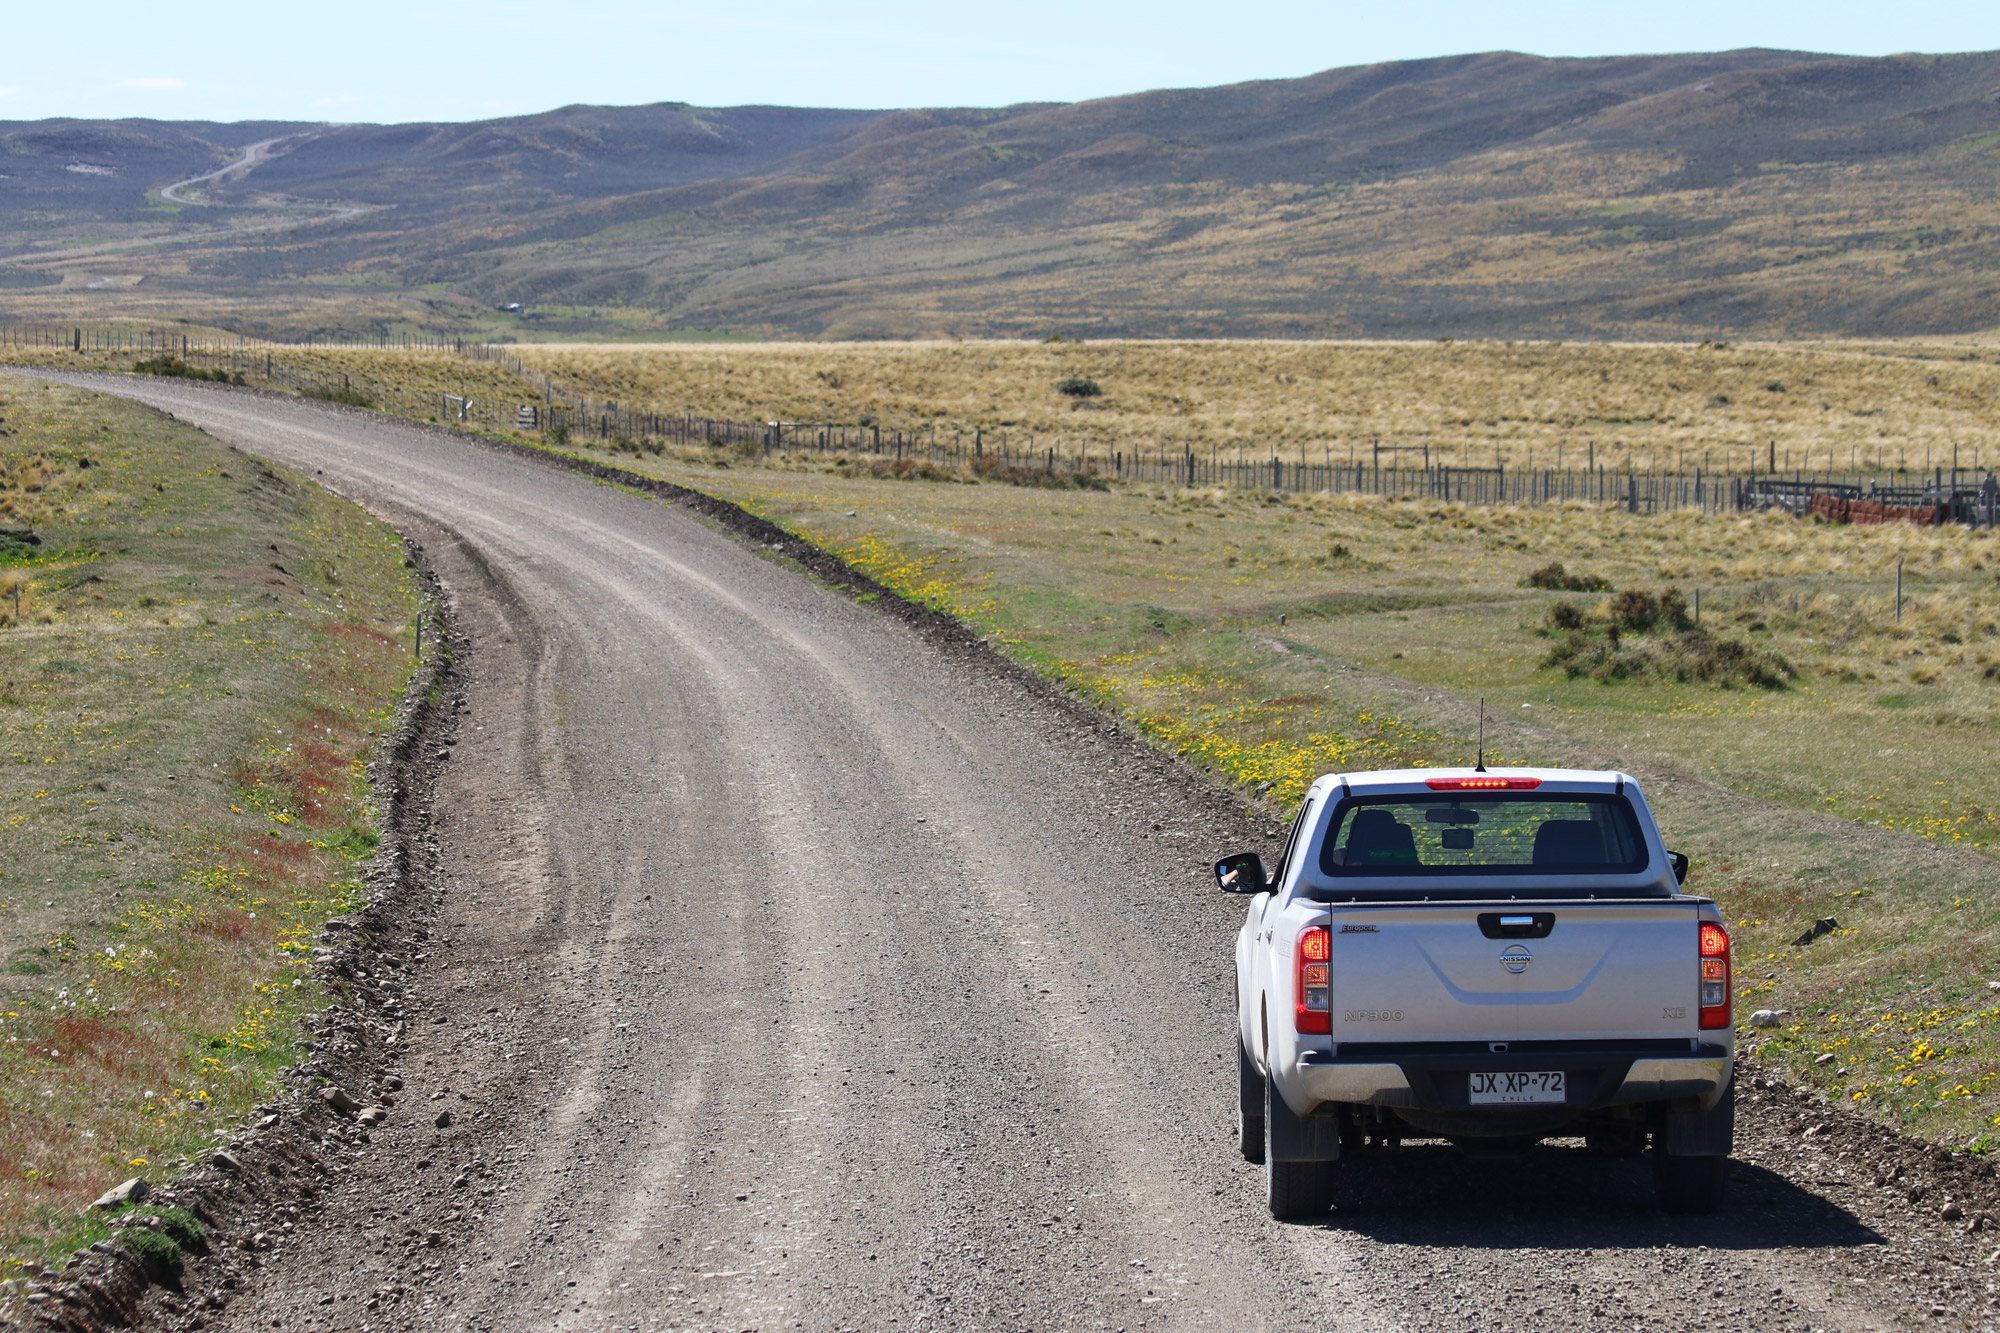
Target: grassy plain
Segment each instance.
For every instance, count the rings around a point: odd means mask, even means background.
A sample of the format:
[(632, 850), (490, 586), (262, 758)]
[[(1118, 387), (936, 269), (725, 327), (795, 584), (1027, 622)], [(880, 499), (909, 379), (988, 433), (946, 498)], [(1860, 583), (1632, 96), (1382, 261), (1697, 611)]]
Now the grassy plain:
[[(1916, 469), (2000, 460), (2000, 348), (1970, 344), (1569, 345), (1549, 343), (1146, 342), (1104, 342), (599, 346), (524, 346), (517, 355), (564, 386), (633, 406), (739, 420), (812, 421), (965, 434), (980, 429), (1108, 455), (1182, 451), (1314, 463), (1368, 461), (1379, 443), (1386, 463), (1583, 469), (1591, 459), (1613, 470), (1768, 471), (1774, 446), (1781, 469)], [(1055, 387), (1070, 376), (1091, 379), (1103, 392), (1095, 398), (1068, 398)]]
[(304, 969), (320, 923), (356, 902), (359, 866), (376, 839), (361, 770), (409, 673), (414, 592), (397, 538), (357, 509), (132, 403), (0, 375), (0, 530), (32, 530), (41, 543), (0, 542), (5, 614), (0, 617), (0, 815), (8, 850), (0, 871), (0, 1235), (7, 1276), (41, 1266), (94, 1232), (79, 1210), (108, 1185), (129, 1176), (169, 1173), (265, 1096), (279, 1070), (296, 1058), (300, 1019), (326, 1000)]
[[(1757, 471), (1919, 472), (2000, 464), (2000, 345), (1989, 341), (1718, 345), (1653, 344), (1099, 341), (770, 344), (521, 345), (507, 350), (565, 391), (653, 412), (755, 422), (773, 419), (932, 432), (945, 441), (980, 431), (1015, 446), (1152, 456), (1158, 453), (1335, 463), (1380, 459), (1389, 464), (1558, 469)], [(265, 356), (278, 375), (348, 383), (381, 401), (450, 393), (506, 404), (538, 402), (538, 388), (499, 364), (435, 349), (265, 348), (226, 364), (259, 384)], [(126, 370), (148, 355), (22, 349), (18, 359)], [(1067, 397), (1056, 386), (1071, 377), (1094, 380), (1100, 395)]]

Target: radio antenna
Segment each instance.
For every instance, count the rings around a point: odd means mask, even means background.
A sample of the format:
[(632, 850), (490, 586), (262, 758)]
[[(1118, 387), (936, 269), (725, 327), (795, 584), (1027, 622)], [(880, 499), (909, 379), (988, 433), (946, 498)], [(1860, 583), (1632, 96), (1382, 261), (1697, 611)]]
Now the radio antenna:
[(1479, 699), (1478, 738), (1478, 744), (1475, 772), (1486, 772), (1483, 756), (1484, 698)]

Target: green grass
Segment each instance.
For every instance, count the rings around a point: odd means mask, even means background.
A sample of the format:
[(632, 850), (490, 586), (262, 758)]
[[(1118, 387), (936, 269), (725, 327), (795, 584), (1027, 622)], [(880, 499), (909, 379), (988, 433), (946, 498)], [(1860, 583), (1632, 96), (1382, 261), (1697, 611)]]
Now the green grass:
[(297, 1054), (301, 1019), (326, 1001), (306, 970), (310, 942), (326, 918), (356, 905), (359, 865), (375, 841), (361, 769), (408, 675), (414, 592), (398, 539), (357, 509), (134, 404), (6, 375), (0, 389), (0, 525), (32, 525), (46, 551), (6, 571), (24, 582), (23, 618), (0, 618), (0, 818), (8, 851), (0, 870), (0, 1251), (13, 1270), (46, 1264), (89, 1236), (79, 1208), (119, 1178), (170, 1173), (263, 1098)]

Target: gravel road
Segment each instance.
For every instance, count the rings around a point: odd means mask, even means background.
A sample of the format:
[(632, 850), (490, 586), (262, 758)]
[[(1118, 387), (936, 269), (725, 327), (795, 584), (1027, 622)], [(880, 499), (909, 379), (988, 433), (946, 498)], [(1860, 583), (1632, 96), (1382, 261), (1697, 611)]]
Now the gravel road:
[(1554, 1329), (1659, 1326), (1769, 1330), (1993, 1327), (1989, 1172), (1876, 1131), (1841, 1110), (1746, 1077), (1733, 1201), (1714, 1219), (1670, 1218), (1653, 1210), (1642, 1165), (1559, 1146), (1500, 1161), (1419, 1145), (1352, 1163), (1338, 1213), (1320, 1225), (1276, 1225), (1262, 1211), (1260, 1173), (1234, 1158), (1229, 954), (1239, 908), (1209, 886), (1210, 857), (1272, 831), (1116, 730), (969, 652), (950, 650), (681, 509), (480, 445), (354, 412), (174, 383), (76, 377), (155, 405), (368, 505), (423, 542), (453, 600), (466, 644), (464, 690), (432, 806), (441, 910), (384, 987), (412, 1021), (397, 1058), (376, 1072), (405, 1081), (384, 1126), (318, 1139), (326, 1181), (309, 1208), (219, 1220), (220, 1240), (264, 1230), (268, 1249), (226, 1249), (190, 1270), (188, 1298), (154, 1306), (161, 1324), (246, 1329)]

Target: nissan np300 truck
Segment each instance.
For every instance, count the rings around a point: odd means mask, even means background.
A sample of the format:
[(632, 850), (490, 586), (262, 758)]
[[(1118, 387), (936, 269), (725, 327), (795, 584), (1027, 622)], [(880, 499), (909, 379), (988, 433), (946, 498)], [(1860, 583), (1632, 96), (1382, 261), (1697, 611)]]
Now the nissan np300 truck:
[(1412, 770), (1322, 776), (1310, 787), (1275, 868), (1252, 852), (1228, 856), (1214, 867), (1222, 889), (1251, 899), (1236, 945), (1241, 1154), (1265, 1166), (1269, 1210), (1279, 1219), (1319, 1215), (1332, 1207), (1338, 1160), (1366, 1145), (1392, 1147), (1411, 1137), (1498, 1149), (1575, 1136), (1599, 1151), (1635, 1154), (1650, 1144), (1658, 1202), (1670, 1211), (1709, 1212), (1722, 1200), (1733, 1141), (1733, 1029), (1729, 938), (1713, 901), (1681, 892), (1688, 859), (1666, 848), (1636, 781), (1623, 773), (1521, 768)]

